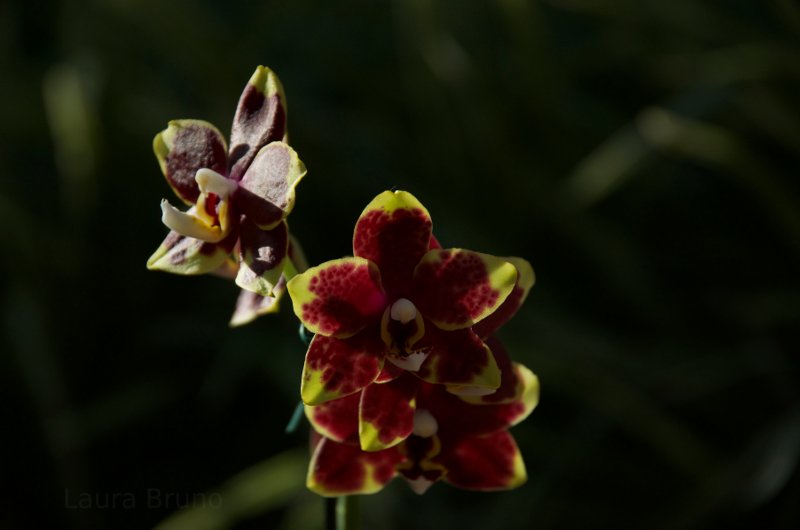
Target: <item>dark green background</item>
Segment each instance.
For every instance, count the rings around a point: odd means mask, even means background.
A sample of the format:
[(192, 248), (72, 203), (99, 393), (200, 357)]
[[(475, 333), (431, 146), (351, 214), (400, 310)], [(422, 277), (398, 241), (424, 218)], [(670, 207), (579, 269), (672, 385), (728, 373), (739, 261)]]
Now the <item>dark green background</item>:
[[(512, 355), (540, 374), (543, 392), (540, 408), (514, 431), (528, 464), (529, 484), (511, 493), (474, 495), (439, 484), (419, 498), (399, 482), (363, 501), (365, 528), (552, 529), (797, 528), (800, 524), (799, 411), (800, 247), (800, 7), (792, 0), (546, 0), (344, 2), (66, 1), (0, 3), (0, 208), (2, 353), (0, 364), (2, 403), (0, 528), (150, 528), (204, 492), (220, 492), (225, 507), (173, 519), (171, 528), (317, 528), (323, 503), (302, 488), (307, 427), (288, 437), (282, 432), (297, 401), (303, 350), (290, 309), (238, 330), (226, 326), (238, 290), (213, 277), (183, 278), (145, 270), (145, 261), (167, 232), (160, 222), (159, 199), (171, 196), (151, 151), (152, 136), (174, 118), (205, 118), (227, 132), (239, 93), (256, 65), (267, 64), (281, 76), (288, 97), (290, 139), (309, 169), (290, 222), (313, 263), (348, 254), (353, 222), (372, 196), (395, 185), (412, 192), (428, 207), (443, 245), (526, 257), (539, 277), (525, 308), (500, 334)], [(94, 508), (74, 507), (85, 494)]]

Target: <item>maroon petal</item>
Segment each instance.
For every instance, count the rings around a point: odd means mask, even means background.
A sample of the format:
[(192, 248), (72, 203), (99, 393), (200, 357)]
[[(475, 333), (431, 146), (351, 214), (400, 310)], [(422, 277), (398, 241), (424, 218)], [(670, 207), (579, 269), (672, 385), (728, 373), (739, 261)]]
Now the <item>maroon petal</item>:
[(354, 445), (338, 443), (324, 437), (317, 445), (311, 460), (307, 480), (307, 487), (319, 495), (328, 497), (357, 494), (369, 494), (378, 492), (397, 475), (397, 467), (406, 459), (397, 447), (375, 452), (366, 452)]
[(427, 382), (432, 383), (460, 387), (483, 388), (487, 394), (494, 391), (501, 385), (501, 375), (491, 351), (483, 341), (468, 328), (454, 331), (443, 331), (433, 326), (427, 326), (424, 338), (418, 342), (415, 348), (429, 354), (416, 375)]
[(359, 432), (361, 449), (368, 451), (377, 451), (391, 447), (401, 442), (410, 436), (414, 428), (415, 399), (419, 383), (417, 379), (412, 376), (405, 376), (384, 384), (372, 384), (366, 387), (362, 393), (359, 412)]
[(506, 429), (513, 424), (525, 410), (525, 406), (521, 400), (504, 405), (476, 405), (468, 403), (448, 392), (440, 385), (423, 384), (418, 393), (417, 406), (418, 410), (426, 410), (431, 414), (438, 424), (438, 434), (443, 437), (452, 438), (467, 436), (488, 434)]
[(353, 242), (354, 255), (368, 259), (379, 266), (385, 290), (393, 298), (407, 296), (414, 269), (430, 246), (432, 224), (429, 214), (423, 205), (411, 194), (403, 191), (386, 191), (377, 196), (364, 210), (355, 227)]
[(381, 285), (380, 273), (374, 264), (362, 258), (342, 258), (321, 264), (293, 277), (286, 286), (292, 299), (295, 314), (312, 333), (343, 337), (352, 335), (379, 319), (386, 306), (386, 296)]
[(492, 491), (512, 489), (521, 485), (527, 480), (526, 470), (519, 450), (512, 436), (506, 430), (488, 435), (446, 440), (442, 440), (442, 452), (432, 460), (446, 467), (445, 481), (460, 488), (481, 491)]
[(199, 169), (207, 168), (223, 175), (227, 173), (227, 150), (224, 138), (214, 126), (207, 122), (199, 120), (175, 120), (169, 122), (167, 129), (156, 135), (153, 142), (153, 148), (162, 170), (168, 182), (178, 197), (188, 204), (194, 204), (201, 193), (194, 177)]
[(347, 339), (339, 339), (318, 334), (314, 336), (306, 355), (301, 384), (301, 395), (304, 402), (309, 405), (317, 405), (357, 392), (374, 381), (378, 376), (383, 366), (385, 345), (375, 334), (365, 331)]
[(230, 177), (239, 181), (261, 148), (271, 142), (283, 140), (286, 133), (286, 107), (282, 86), (276, 75), (269, 68), (258, 66), (245, 88), (239, 100), (233, 122), (231, 134), (230, 165)]
[(306, 173), (306, 168), (293, 149), (283, 142), (273, 142), (261, 149), (247, 170), (234, 193), (232, 199), (239, 210), (247, 215), (250, 220), (263, 229), (267, 229), (273, 227), (291, 212), (295, 201), (295, 189)]
[(287, 224), (283, 221), (271, 230), (262, 230), (245, 218), (240, 227), (240, 239), (239, 254), (240, 266), (235, 282), (241, 287), (264, 296), (274, 296), (273, 290), (278, 283), (282, 273), (284, 262), (287, 256), (289, 240)]
[(147, 268), (153, 270), (161, 270), (172, 273), (187, 275), (197, 275), (212, 272), (225, 263), (229, 258), (232, 246), (235, 241), (235, 234), (218, 243), (210, 243), (183, 236), (171, 230), (155, 253), (148, 259)]
[(359, 411), (359, 404), (361, 397), (361, 393), (355, 393), (341, 398), (332, 400), (317, 406), (305, 406), (306, 415), (315, 430), (324, 436), (338, 442), (344, 442), (358, 445)]
[(502, 304), (490, 315), (474, 325), (473, 329), (480, 337), (485, 338), (496, 332), (502, 326), (515, 315), (525, 300), (535, 281), (535, 277), (534, 272), (531, 266), (526, 260), (519, 258), (506, 258), (517, 270), (517, 280), (513, 290)]
[(493, 404), (508, 403), (518, 398), (522, 382), (510, 358), (501, 342), (494, 337), (489, 337), (486, 341), (486, 345), (490, 348), (501, 374), (501, 383), (499, 388), (493, 393), (482, 395), (470, 395), (469, 389), (454, 387), (449, 387), (448, 390), (458, 395), (465, 401), (476, 404)]
[(467, 328), (492, 314), (505, 300), (515, 285), (517, 278), (516, 267), (504, 259), (463, 249), (433, 249), (426, 253), (414, 271), (414, 292), (411, 299), (424, 316), (443, 329), (449, 330)]

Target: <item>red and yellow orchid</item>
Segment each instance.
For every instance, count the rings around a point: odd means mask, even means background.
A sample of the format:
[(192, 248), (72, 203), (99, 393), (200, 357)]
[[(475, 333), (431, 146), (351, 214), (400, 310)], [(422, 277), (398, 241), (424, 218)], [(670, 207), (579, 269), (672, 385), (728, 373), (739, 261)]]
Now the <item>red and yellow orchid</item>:
[(213, 272), (234, 277), (237, 284), (248, 293), (240, 297), (232, 324), (241, 324), (260, 314), (274, 310), (283, 288), (282, 274), (293, 275), (297, 270), (290, 256), (290, 246), (299, 254), (299, 247), (291, 239), (285, 219), (295, 203), (295, 188), (306, 173), (305, 167), (293, 149), (286, 142), (286, 106), (282, 87), (276, 75), (266, 67), (259, 66), (251, 77), (240, 98), (233, 121), (230, 149), (218, 128), (202, 120), (174, 120), (155, 137), (153, 147), (166, 180), (178, 197), (190, 207), (188, 211), (181, 211), (162, 199), (162, 220), (171, 231), (159, 248), (148, 260), (148, 268), (189, 275)]
[[(363, 391), (361, 398), (372, 387), (395, 386), (394, 392), (404, 392), (400, 388), (407, 386), (416, 387), (417, 400), (416, 407), (410, 414), (413, 431), (400, 444), (378, 451), (364, 451), (359, 445), (358, 439), (363, 417), (357, 397), (347, 397), (314, 407), (306, 407), (306, 413), (319, 437), (312, 456), (306, 484), (314, 492), (326, 496), (375, 493), (396, 476), (400, 474), (417, 493), (423, 493), (434, 483), (440, 480), (465, 489), (484, 491), (512, 489), (526, 482), (526, 472), (522, 457), (508, 429), (525, 419), (539, 402), (539, 379), (523, 365), (515, 363), (501, 389), (509, 398), (497, 404), (473, 404), (449, 392), (441, 385), (429, 384), (405, 373), (390, 383), (372, 384)], [(405, 423), (408, 411), (398, 410), (387, 401), (382, 412), (393, 423)]]
[[(375, 382), (387, 382), (405, 370), (430, 383), (443, 384), (453, 393), (479, 396), (493, 393), (501, 384), (502, 375), (491, 349), (482, 340), (513, 315), (533, 284), (533, 272), (527, 261), (517, 258), (500, 258), (463, 249), (442, 249), (432, 234), (432, 221), (425, 207), (411, 194), (403, 191), (387, 191), (377, 196), (364, 210), (355, 227), (353, 242), (354, 257), (332, 260), (296, 276), (287, 284), (296, 315), (315, 336), (307, 351), (301, 387), (302, 400), (309, 405), (317, 405), (355, 393)], [(369, 392), (378, 392), (380, 387), (370, 387)]]

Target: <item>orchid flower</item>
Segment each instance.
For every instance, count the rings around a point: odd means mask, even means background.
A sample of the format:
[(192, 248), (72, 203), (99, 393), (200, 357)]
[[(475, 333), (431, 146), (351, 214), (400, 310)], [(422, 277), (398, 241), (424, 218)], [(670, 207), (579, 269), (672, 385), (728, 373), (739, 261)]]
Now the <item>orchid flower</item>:
[[(525, 483), (526, 475), (523, 459), (508, 429), (525, 419), (539, 402), (539, 379), (523, 365), (515, 363), (511, 367), (512, 376), (505, 380), (500, 390), (510, 398), (494, 404), (475, 404), (446, 391), (443, 386), (427, 383), (405, 373), (390, 383), (369, 385), (362, 393), (361, 400), (370, 388), (391, 385), (396, 387), (417, 386), (416, 408), (409, 413), (414, 430), (398, 444), (379, 451), (364, 451), (359, 444), (359, 431), (363, 424), (358, 395), (350, 396), (314, 407), (306, 407), (306, 413), (318, 437), (308, 471), (307, 484), (312, 491), (324, 496), (376, 493), (396, 476), (401, 475), (413, 490), (421, 494), (434, 483), (441, 480), (461, 488), (483, 491), (511, 489)], [(392, 403), (385, 402), (380, 413), (390, 419), (387, 423), (406, 423), (407, 410), (398, 411)]]
[(282, 275), (292, 276), (297, 268), (290, 257), (290, 246), (299, 254), (298, 243), (289, 244), (291, 239), (285, 219), (295, 203), (295, 188), (306, 173), (305, 167), (293, 149), (286, 142), (286, 107), (282, 87), (276, 75), (266, 67), (259, 66), (251, 77), (240, 98), (233, 121), (230, 148), (219, 130), (210, 123), (199, 120), (174, 120), (154, 138), (154, 150), (166, 180), (177, 196), (190, 207), (187, 211), (178, 210), (166, 200), (161, 200), (162, 220), (171, 231), (158, 249), (148, 261), (148, 268), (186, 275), (213, 273), (234, 276), (237, 285), (250, 293), (241, 295), (232, 324), (239, 324), (274, 309), (283, 290)]
[(403, 191), (387, 191), (377, 196), (364, 210), (355, 227), (353, 242), (354, 256), (326, 262), (292, 278), (287, 285), (296, 315), (315, 336), (306, 355), (301, 386), (301, 396), (307, 405), (317, 405), (355, 393), (375, 382), (387, 382), (407, 370), (426, 382), (446, 385), (448, 390), (457, 394), (484, 395), (493, 393), (501, 384), (502, 375), (490, 348), (483, 340), (516, 312), (534, 281), (533, 270), (526, 261), (518, 258), (502, 258), (462, 249), (442, 249), (432, 234), (432, 221), (425, 207), (411, 194)]

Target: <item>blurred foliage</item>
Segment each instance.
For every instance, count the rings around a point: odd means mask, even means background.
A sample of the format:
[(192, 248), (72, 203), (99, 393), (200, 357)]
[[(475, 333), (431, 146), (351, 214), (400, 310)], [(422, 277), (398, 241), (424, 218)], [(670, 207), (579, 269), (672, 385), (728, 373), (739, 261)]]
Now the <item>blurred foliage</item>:
[[(303, 348), (288, 310), (235, 331), (226, 328), (237, 290), (219, 279), (174, 277), (145, 271), (144, 263), (166, 231), (159, 221), (159, 198), (170, 195), (151, 152), (151, 137), (172, 118), (201, 118), (226, 128), (243, 84), (257, 63), (275, 68), (287, 90), (291, 141), (309, 168), (291, 222), (312, 263), (348, 254), (353, 222), (372, 196), (394, 185), (414, 192), (430, 210), (443, 244), (527, 257), (539, 278), (525, 309), (500, 333), (513, 355), (539, 374), (544, 388), (540, 409), (514, 431), (527, 461), (530, 483), (509, 494), (473, 494), (439, 485), (419, 499), (400, 482), (363, 502), (365, 528), (495, 528), (797, 528), (800, 524), (799, 477), (800, 184), (800, 7), (793, 0), (446, 0), (242, 2), (122, 0), (0, 3), (0, 159), (1, 327), (0, 384), (4, 414), (0, 463), (4, 486), (0, 528), (148, 528), (173, 515), (180, 502), (146, 505), (149, 490), (184, 495), (222, 491), (226, 516), (189, 510), (165, 522), (165, 527), (318, 528), (323, 504), (302, 489), (302, 457), (272, 457), (306, 444), (305, 432), (283, 434), (296, 403)], [(133, 494), (136, 507), (113, 506), (101, 496)], [(73, 507), (80, 494), (98, 495), (91, 510)]]

